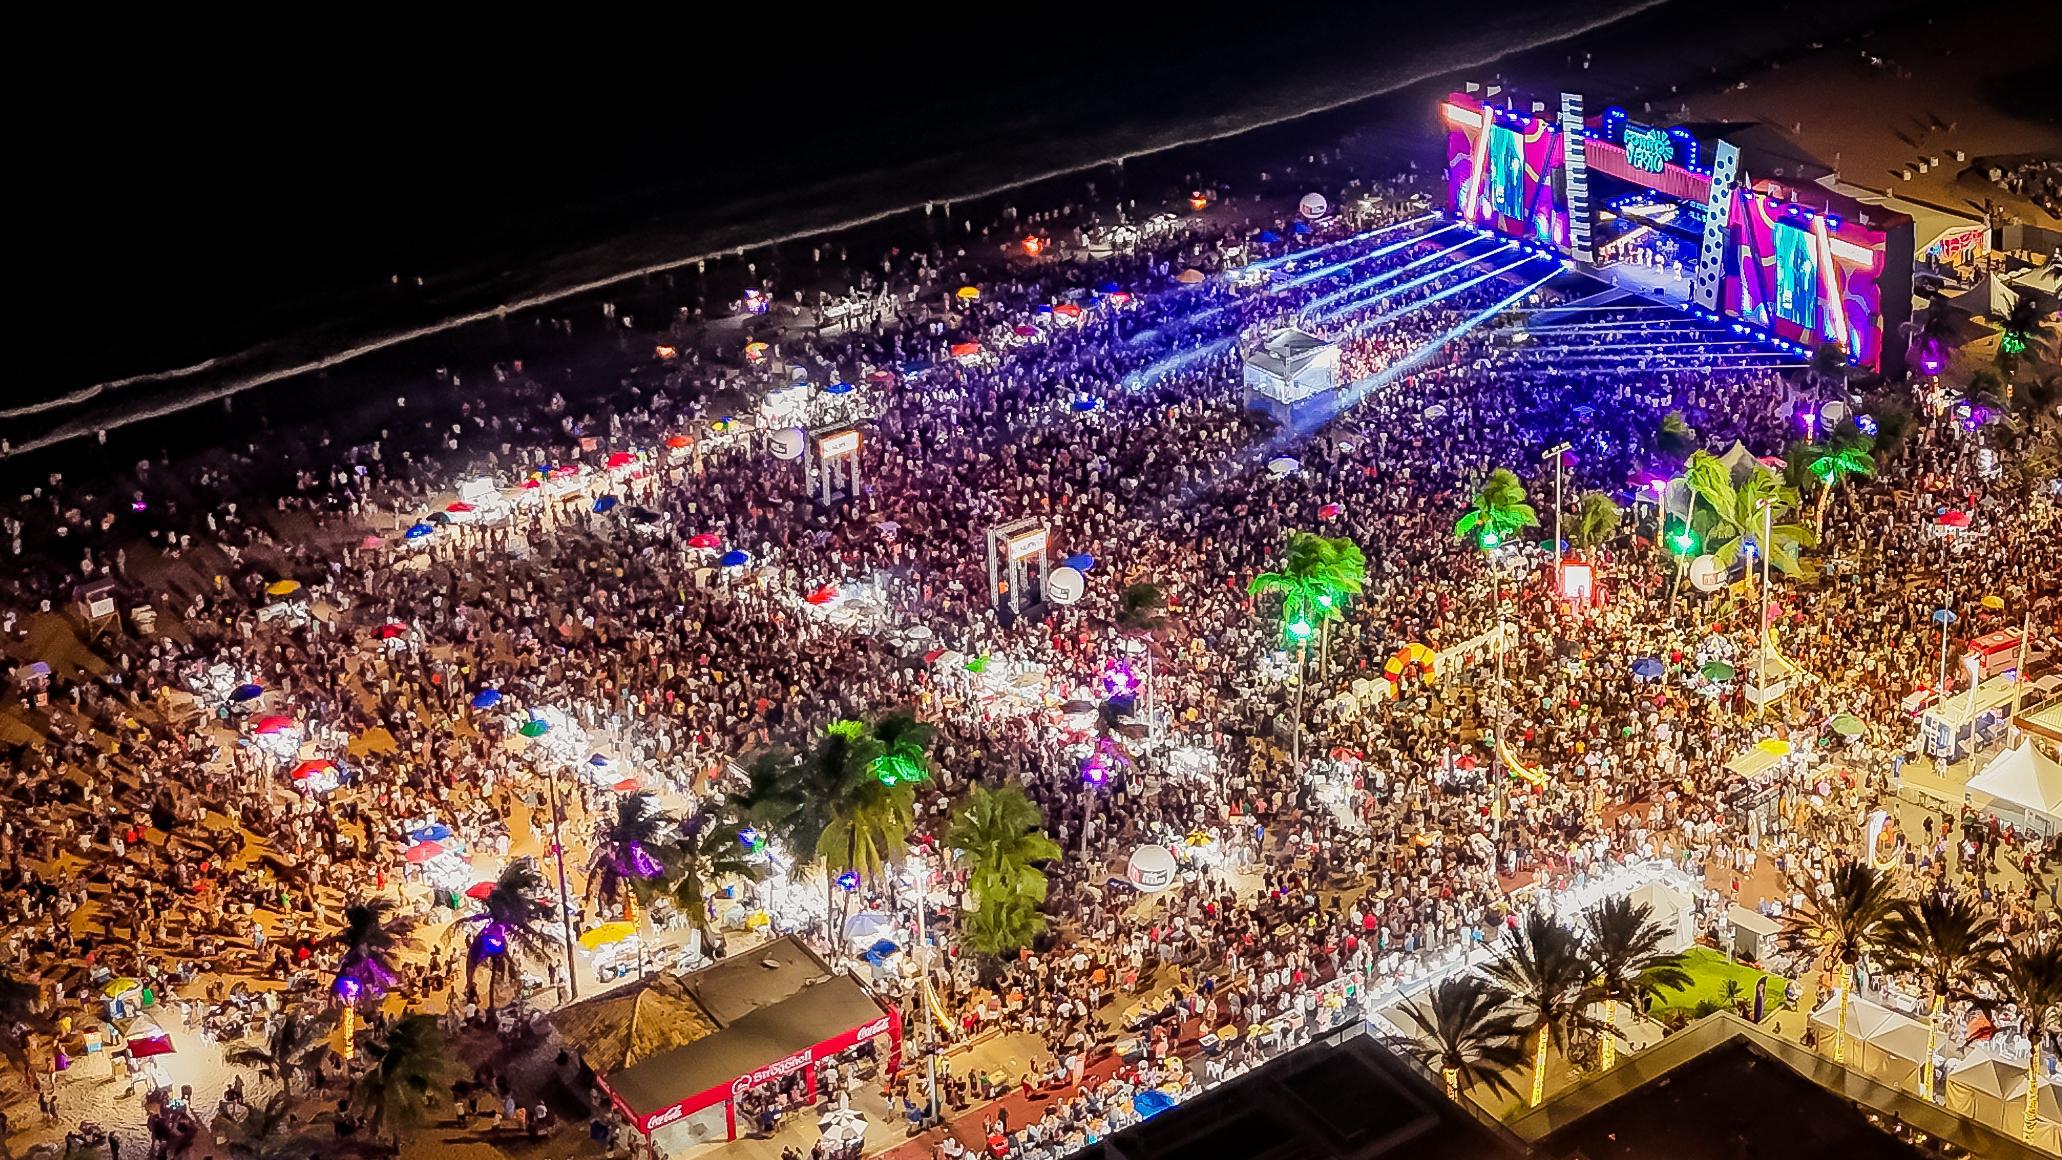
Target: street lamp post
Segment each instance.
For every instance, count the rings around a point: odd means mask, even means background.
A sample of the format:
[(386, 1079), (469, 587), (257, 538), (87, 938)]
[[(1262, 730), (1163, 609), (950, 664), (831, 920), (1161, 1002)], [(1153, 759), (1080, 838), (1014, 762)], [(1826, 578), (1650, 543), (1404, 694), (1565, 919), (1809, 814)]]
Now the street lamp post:
[(1554, 549), (1554, 581), (1557, 594), (1560, 590), (1563, 561), (1563, 480), (1566, 454), (1571, 448), (1571, 444), (1565, 441), (1546, 451), (1541, 458), (1552, 460), (1554, 467), (1555, 494)]
[(1308, 643), (1313, 631), (1307, 621), (1299, 618), (1288, 625), (1288, 632), (1297, 640), (1298, 652), (1297, 683), (1292, 726), (1292, 770), (1299, 780), (1302, 771), (1300, 745), (1305, 687), (1307, 683), (1307, 663)]
[(574, 948), (576, 944), (561, 828), (563, 815), (556, 762), (547, 762), (552, 820), (552, 845), (556, 863), (564, 937), (569, 997), (573, 1000), (578, 1000), (577, 969)]
[(1768, 570), (1771, 551), (1773, 504), (1771, 500), (1764, 498), (1757, 502), (1763, 516), (1764, 533), (1758, 549), (1761, 565), (1761, 607), (1756, 659), (1757, 675), (1756, 718), (1762, 719), (1769, 698), (1766, 682), (1766, 663), (1770, 640), (1769, 623), (1769, 599), (1770, 591)]

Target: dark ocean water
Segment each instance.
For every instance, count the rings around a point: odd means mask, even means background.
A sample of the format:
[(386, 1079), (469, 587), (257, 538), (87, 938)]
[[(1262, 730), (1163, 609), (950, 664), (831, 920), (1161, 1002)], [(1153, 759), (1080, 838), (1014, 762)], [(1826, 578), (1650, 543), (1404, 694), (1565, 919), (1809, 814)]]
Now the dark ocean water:
[(243, 389), (250, 379), (622, 273), (776, 240), (1132, 157), (1099, 179), (1155, 198), (1193, 169), (1245, 178), (1260, 161), (1357, 132), (1363, 146), (1395, 158), (1431, 146), (1433, 98), (1442, 84), (1509, 71), (1536, 93), (1575, 81), (1599, 97), (1663, 92), (1919, 6), (1890, 0), (1767, 6), (1759, 23), (1711, 20), (1686, 0), (1547, 0), (1501, 8), (1377, 2), (1295, 8), (1160, 5), (1121, 12), (1053, 7), (974, 19), (931, 8), (826, 20), (768, 6), (686, 26), (527, 30), (504, 39), (356, 29), (293, 52), (214, 58), (149, 52), (110, 68), (115, 104), (56, 111), (32, 124), (22, 151), (43, 179), (16, 278), (32, 289), (27, 370), (0, 388), (0, 436), (20, 448), (109, 429)]

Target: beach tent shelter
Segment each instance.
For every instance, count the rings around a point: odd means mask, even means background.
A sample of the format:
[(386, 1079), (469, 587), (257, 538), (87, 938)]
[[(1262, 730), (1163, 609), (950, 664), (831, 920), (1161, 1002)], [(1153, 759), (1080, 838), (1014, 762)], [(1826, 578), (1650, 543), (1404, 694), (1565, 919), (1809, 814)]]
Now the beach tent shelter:
[(719, 1030), (714, 1020), (695, 999), (683, 978), (656, 973), (633, 985), (560, 1008), (549, 1016), (548, 1021), (561, 1037), (579, 1045), (584, 1060), (598, 1073), (607, 1074), (627, 1069), (647, 1059), (707, 1037)]
[(1759, 963), (1775, 949), (1775, 939), (1780, 927), (1777, 921), (1734, 903), (1728, 910), (1728, 918), (1732, 933), (1731, 938), (1734, 957)]
[[(1845, 1065), (1886, 1085), (1914, 1092), (1926, 1041), (1926, 1029), (1919, 1021), (1852, 994), (1847, 1005)], [(1834, 1056), (1839, 1002), (1836, 994), (1811, 1015), (1810, 1022), (1818, 1034), (1817, 1052), (1830, 1059)]]
[(2016, 1124), (2016, 1117), (2022, 1115), (2025, 1090), (2025, 1067), (1999, 1059), (1980, 1046), (1964, 1058), (1950, 1065), (1946, 1073), (1945, 1094), (1948, 1109), (1967, 1118), (1992, 1126), (2004, 1123)]
[(2014, 748), (2003, 751), (1987, 763), (1965, 786), (1966, 801), (1982, 809), (2046, 834), (2062, 828), (2062, 763), (2048, 756), (2029, 738)]
[(1245, 356), (1243, 373), (1247, 406), (1273, 413), (1281, 421), (1294, 423), (1297, 410), (1325, 406), (1339, 385), (1340, 350), (1337, 345), (1292, 326), (1273, 331), (1260, 345)]
[(1645, 905), (1649, 907), (1652, 921), (1668, 933), (1659, 946), (1662, 951), (1671, 953), (1685, 950), (1694, 940), (1694, 915), (1691, 900), (1672, 887), (1660, 882), (1649, 882), (1636, 888), (1629, 894), (1629, 900), (1634, 907)]
[(1978, 316), (1994, 322), (2010, 310), (2014, 302), (2013, 288), (2001, 278), (1987, 272), (1969, 289), (1948, 299), (1953, 306), (1971, 315)]

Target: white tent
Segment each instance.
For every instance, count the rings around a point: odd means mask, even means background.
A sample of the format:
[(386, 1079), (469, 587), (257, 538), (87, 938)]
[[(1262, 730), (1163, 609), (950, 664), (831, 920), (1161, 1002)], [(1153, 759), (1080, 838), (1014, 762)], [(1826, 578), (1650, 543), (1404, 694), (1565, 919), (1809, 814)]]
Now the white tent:
[[(1862, 998), (1850, 996), (1846, 1021), (1845, 1065), (1888, 1085), (1904, 1090), (1914, 1090), (1927, 1039), (1924, 1023)], [(1837, 994), (1809, 1018), (1819, 1035), (1818, 1052), (1830, 1059), (1835, 1055), (1839, 1006)]]
[(2022, 1108), (2025, 1089), (2025, 1068), (1999, 1059), (1982, 1047), (1949, 1067), (1944, 1086), (1948, 1110), (1985, 1124), (1998, 1125), (2009, 1114)]
[(2051, 827), (2062, 823), (2062, 763), (2047, 756), (2028, 738), (2015, 748), (2000, 753), (1966, 784), (1969, 801), (1983, 807), (2024, 814)]
[(1627, 898), (1634, 907), (1645, 905), (1650, 908), (1652, 921), (1668, 932), (1659, 946), (1662, 951), (1672, 953), (1686, 949), (1694, 939), (1694, 914), (1690, 900), (1673, 888), (1661, 882), (1649, 882), (1636, 887)]
[(2015, 288), (2034, 290), (2052, 296), (2062, 296), (2062, 262), (2051, 261), (2045, 265), (2024, 270), (2008, 275), (2006, 279)]

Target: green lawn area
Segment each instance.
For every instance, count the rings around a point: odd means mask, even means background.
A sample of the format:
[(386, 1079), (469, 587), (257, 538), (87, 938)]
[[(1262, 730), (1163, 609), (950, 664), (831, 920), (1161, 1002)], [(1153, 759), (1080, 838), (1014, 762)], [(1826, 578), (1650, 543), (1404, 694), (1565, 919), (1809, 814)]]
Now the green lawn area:
[(1690, 986), (1680, 991), (1665, 989), (1658, 992), (1652, 1014), (1657, 1017), (1671, 1010), (1692, 1011), (1705, 1000), (1723, 1004), (1726, 979), (1737, 979), (1741, 989), (1741, 998), (1751, 1003), (1755, 982), (1765, 974), (1768, 978), (1766, 1006), (1770, 1011), (1780, 1006), (1787, 982), (1784, 978), (1729, 961), (1717, 951), (1699, 946), (1685, 952), (1686, 966), (1693, 980)]

